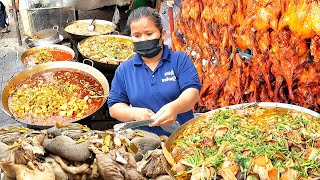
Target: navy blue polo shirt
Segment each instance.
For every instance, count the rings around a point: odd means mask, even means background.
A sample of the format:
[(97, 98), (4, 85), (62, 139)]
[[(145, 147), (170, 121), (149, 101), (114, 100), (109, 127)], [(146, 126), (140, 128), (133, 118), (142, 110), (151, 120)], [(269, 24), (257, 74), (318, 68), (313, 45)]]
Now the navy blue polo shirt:
[[(121, 64), (117, 69), (112, 83), (108, 101), (108, 106), (109, 108), (116, 103), (125, 103), (134, 107), (147, 108), (156, 113), (164, 105), (177, 99), (184, 90), (188, 88), (195, 88), (200, 90), (201, 86), (195, 66), (188, 55), (183, 52), (174, 52), (169, 50), (168, 46), (164, 45), (163, 50), (163, 54), (161, 59), (154, 71), (151, 70), (143, 61), (140, 56), (136, 54), (132, 59)], [(152, 127), (144, 126), (138, 128), (140, 129), (155, 133), (159, 135), (171, 135), (166, 132), (160, 127)], [(189, 111), (178, 115), (177, 118), (178, 122), (182, 124), (193, 118), (193, 114), (191, 110)]]

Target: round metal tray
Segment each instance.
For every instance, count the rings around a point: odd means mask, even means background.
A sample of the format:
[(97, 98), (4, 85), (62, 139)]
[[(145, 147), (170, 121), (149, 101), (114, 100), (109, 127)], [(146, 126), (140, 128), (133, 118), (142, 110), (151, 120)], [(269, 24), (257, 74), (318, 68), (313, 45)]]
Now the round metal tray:
[[(199, 115), (187, 122), (181, 126), (174, 132), (172, 133), (164, 145), (167, 150), (169, 150), (174, 141), (189, 125), (193, 124), (197, 121), (204, 116), (207, 116), (221, 110), (234, 109), (243, 109), (247, 107), (255, 106), (264, 107), (277, 107), (296, 111), (301, 112), (308, 114), (317, 118), (320, 118), (320, 114), (316, 112), (306, 108), (300, 106), (289, 104), (282, 103), (268, 102), (259, 102), (257, 103), (247, 103), (229, 106), (216, 109)], [(172, 167), (164, 156), (162, 156), (162, 159), (163, 165), (167, 173), (174, 179), (176, 179), (171, 169)], [(312, 180), (316, 180), (320, 178), (316, 178)]]

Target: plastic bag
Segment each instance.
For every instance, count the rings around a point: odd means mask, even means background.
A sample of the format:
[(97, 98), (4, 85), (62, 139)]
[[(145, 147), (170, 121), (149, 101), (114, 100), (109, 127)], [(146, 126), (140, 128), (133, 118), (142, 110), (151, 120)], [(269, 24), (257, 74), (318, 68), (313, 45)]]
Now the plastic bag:
[(112, 20), (112, 21), (114, 24), (118, 24), (120, 19), (120, 14), (118, 9), (116, 5), (114, 13)]

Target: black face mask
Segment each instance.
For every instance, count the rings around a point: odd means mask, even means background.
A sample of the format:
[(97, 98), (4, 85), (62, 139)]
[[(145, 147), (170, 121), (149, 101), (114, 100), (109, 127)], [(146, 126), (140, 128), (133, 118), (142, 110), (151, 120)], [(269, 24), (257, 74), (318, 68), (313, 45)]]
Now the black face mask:
[(149, 58), (156, 57), (154, 56), (158, 55), (162, 48), (162, 45), (159, 44), (160, 39), (152, 39), (154, 40), (149, 40), (137, 42), (133, 42), (134, 46), (134, 47), (133, 51), (140, 55), (140, 56)]

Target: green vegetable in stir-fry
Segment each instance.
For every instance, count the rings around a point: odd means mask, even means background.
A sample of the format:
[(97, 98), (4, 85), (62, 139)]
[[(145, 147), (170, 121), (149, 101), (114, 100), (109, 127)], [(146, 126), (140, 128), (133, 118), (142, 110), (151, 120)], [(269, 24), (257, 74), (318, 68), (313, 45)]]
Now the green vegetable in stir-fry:
[(225, 179), (235, 179), (240, 175), (245, 179), (304, 179), (320, 177), (320, 120), (312, 116), (302, 113), (281, 108), (272, 108), (253, 107), (239, 110), (230, 110), (218, 111), (214, 113), (209, 113), (205, 116), (200, 117), (197, 121), (187, 127), (175, 140), (169, 150), (175, 162), (172, 169), (176, 174), (177, 179), (187, 179), (200, 177), (198, 172), (202, 167), (201, 177), (205, 179), (213, 179), (219, 176)]

